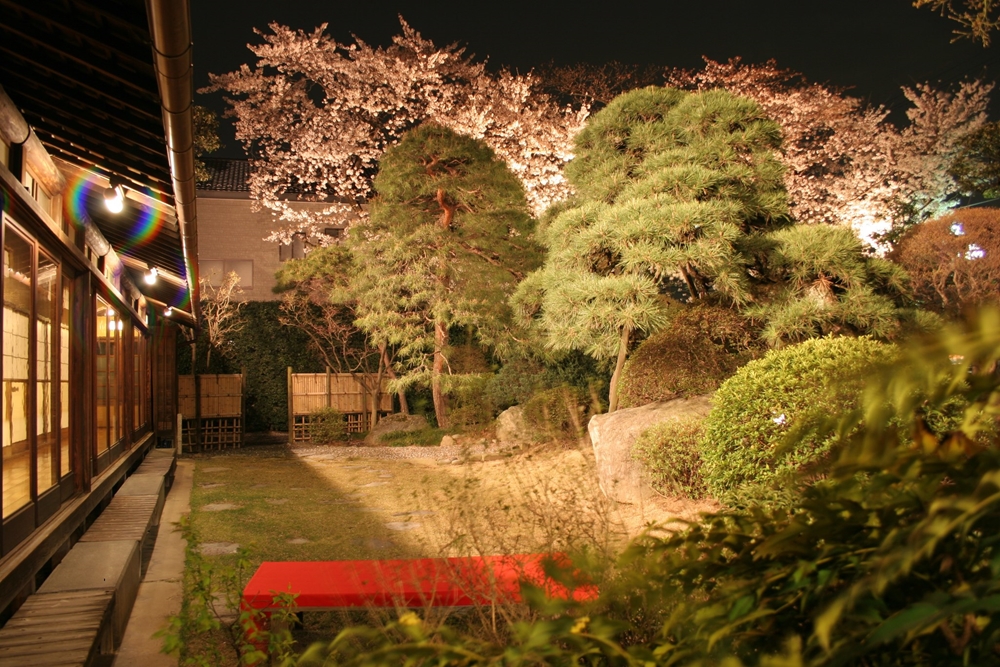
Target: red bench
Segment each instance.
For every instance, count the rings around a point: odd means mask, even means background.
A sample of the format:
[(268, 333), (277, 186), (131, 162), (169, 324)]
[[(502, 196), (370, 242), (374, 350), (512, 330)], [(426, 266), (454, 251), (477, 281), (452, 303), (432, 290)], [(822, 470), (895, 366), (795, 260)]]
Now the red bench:
[(549, 597), (587, 601), (597, 597), (597, 587), (584, 583), (570, 591), (544, 573), (545, 561), (554, 561), (558, 567), (571, 567), (565, 555), (526, 554), (477, 557), (407, 559), (367, 561), (263, 562), (246, 586), (242, 596), (243, 608), (266, 612), (281, 605), (274, 597), (284, 594), (295, 596), (295, 611), (315, 611), (369, 607), (458, 607), (486, 605), (496, 602), (521, 602), (520, 587), (523, 580), (543, 589)]

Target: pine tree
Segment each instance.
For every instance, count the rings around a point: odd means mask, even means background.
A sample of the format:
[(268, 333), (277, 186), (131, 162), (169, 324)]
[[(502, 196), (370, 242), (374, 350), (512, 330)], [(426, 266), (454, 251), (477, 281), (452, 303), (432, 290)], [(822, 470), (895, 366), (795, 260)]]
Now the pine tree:
[(426, 124), (408, 132), (397, 146), (384, 153), (374, 185), (377, 195), (371, 205), (369, 220), (353, 228), (349, 240), (360, 273), (355, 278), (358, 324), (377, 344), (382, 341), (398, 349), (397, 356), (403, 364), (400, 383), (431, 385), (438, 426), (448, 426), (447, 393), (457, 380), (449, 366), (449, 331), (456, 327), (470, 328), (481, 343), (491, 346), (501, 345), (510, 316), (506, 301), (526, 272), (538, 266), (541, 254), (532, 236), (534, 225), (521, 183), (486, 144), (435, 124)]
[(708, 302), (736, 308), (763, 321), (766, 337), (772, 345), (831, 332), (868, 333), (890, 338), (897, 329), (905, 277), (885, 261), (867, 257), (852, 231), (821, 226), (790, 226), (783, 167), (778, 158), (782, 132), (754, 101), (720, 90), (694, 92), (652, 87), (624, 94), (594, 116), (577, 139), (576, 158), (566, 166), (567, 177), (577, 192), (575, 199), (550, 211), (538, 235), (548, 251), (544, 267), (524, 280), (512, 301), (522, 318), (541, 329), (551, 349), (581, 349), (599, 360), (615, 360), (609, 399), (610, 410), (617, 408), (617, 387), (624, 361), (634, 343), (667, 323), (670, 303)]
[(581, 349), (599, 359), (616, 358), (609, 398), (610, 409), (617, 407), (617, 383), (632, 340), (665, 324), (667, 299), (698, 300), (712, 294), (738, 305), (751, 300), (747, 268), (753, 237), (787, 223), (787, 205), (782, 180), (784, 170), (774, 155), (782, 137), (778, 125), (765, 117), (755, 102), (720, 91), (688, 93), (675, 89), (650, 87), (623, 95), (593, 117), (577, 140), (576, 157), (567, 167), (567, 177), (578, 193), (574, 200), (553, 214), (541, 237), (548, 250), (546, 265), (523, 283), (514, 301), (523, 315), (537, 317), (552, 348)]

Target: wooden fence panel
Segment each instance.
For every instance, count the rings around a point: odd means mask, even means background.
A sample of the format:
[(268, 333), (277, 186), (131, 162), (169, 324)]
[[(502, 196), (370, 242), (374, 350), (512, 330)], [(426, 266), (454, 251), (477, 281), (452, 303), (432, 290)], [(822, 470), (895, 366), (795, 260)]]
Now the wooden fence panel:
[(202, 374), (197, 377), (190, 375), (178, 375), (178, 408), (183, 418), (182, 443), (191, 450), (218, 449), (241, 446), (243, 442), (244, 405), (243, 396), (243, 375)]
[[(348, 432), (361, 432), (366, 430), (363, 415), (370, 411), (371, 398), (366, 392), (358, 375), (347, 373), (292, 373), (290, 377), (290, 425), (293, 441), (309, 441), (308, 429), (309, 415), (317, 410), (327, 407), (333, 407), (345, 415)], [(392, 395), (385, 391), (386, 382), (384, 379), (377, 412), (384, 415), (391, 413), (393, 409)]]

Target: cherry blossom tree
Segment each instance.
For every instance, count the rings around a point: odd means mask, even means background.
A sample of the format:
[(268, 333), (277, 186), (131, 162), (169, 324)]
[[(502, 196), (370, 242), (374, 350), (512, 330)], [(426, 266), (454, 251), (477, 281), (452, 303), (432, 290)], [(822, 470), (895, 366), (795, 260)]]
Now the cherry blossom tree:
[[(402, 31), (388, 48), (374, 47), (357, 38), (351, 44), (341, 44), (325, 33), (326, 23), (310, 33), (271, 23), (269, 32), (258, 31), (264, 43), (249, 46), (258, 61), (227, 74), (210, 75), (211, 85), (202, 92), (223, 91), (230, 106), (227, 114), (235, 119), (236, 135), (252, 158), (251, 195), (259, 204), (276, 212), (283, 226), (273, 238), (286, 242), (296, 231), (314, 235), (333, 219), (341, 220), (348, 213), (363, 213), (362, 205), (372, 196), (372, 180), (383, 152), (398, 143), (404, 132), (428, 120), (486, 143), (523, 183), (532, 211), (538, 213), (570, 193), (561, 168), (571, 157), (572, 139), (589, 114), (586, 106), (562, 107), (535, 90), (535, 78), (505, 70), (493, 75), (454, 45), (441, 48), (425, 39), (400, 18)], [(296, 209), (294, 200), (329, 202), (321, 213)]]
[(940, 214), (947, 206), (947, 198), (960, 190), (946, 171), (954, 156), (958, 139), (983, 123), (991, 85), (976, 81), (962, 82), (955, 91), (941, 91), (924, 84), (902, 91), (913, 106), (908, 112), (909, 125), (900, 131), (887, 120), (888, 110), (872, 107), (836, 88), (808, 81), (801, 73), (779, 68), (773, 60), (762, 65), (744, 64), (737, 57), (723, 64), (706, 58), (703, 70), (670, 70), (666, 77), (669, 85), (698, 90), (721, 88), (756, 101), (783, 128), (784, 140), (781, 159), (787, 168), (785, 179), (791, 215), (799, 222), (846, 225), (852, 227), (864, 241), (877, 246), (876, 238), (915, 219), (924, 219)]

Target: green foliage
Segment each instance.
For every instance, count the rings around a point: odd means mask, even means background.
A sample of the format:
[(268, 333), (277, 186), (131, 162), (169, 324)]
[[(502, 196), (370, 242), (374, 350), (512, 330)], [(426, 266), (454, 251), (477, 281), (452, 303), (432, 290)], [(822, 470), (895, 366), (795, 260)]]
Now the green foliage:
[(705, 304), (700, 304), (690, 307), (676, 307), (672, 309), (669, 323), (638, 346), (624, 366), (619, 391), (619, 400), (622, 407), (634, 407), (650, 403), (703, 394), (713, 391), (741, 366), (761, 352), (761, 345), (756, 332), (747, 319), (734, 310)]
[(581, 437), (588, 417), (587, 406), (587, 396), (577, 388), (565, 385), (553, 388), (540, 391), (534, 394), (528, 402), (524, 404), (523, 416), (526, 426), (534, 433), (537, 440), (560, 440)]
[(435, 393), (435, 410), (438, 424), (448, 425), (440, 384), (449, 366), (449, 332), (462, 328), (483, 347), (507, 346), (510, 315), (506, 302), (518, 279), (538, 264), (540, 251), (532, 240), (533, 226), (521, 183), (485, 144), (429, 122), (408, 132), (399, 144), (384, 153), (374, 185), (379, 195), (371, 202), (370, 219), (358, 225), (347, 240), (356, 257), (364, 257), (353, 280), (358, 326), (367, 333), (372, 344), (396, 349), (400, 367), (398, 386), (433, 385)]
[(313, 411), (309, 416), (309, 429), (310, 441), (314, 444), (330, 444), (340, 442), (346, 439), (347, 435), (345, 416), (338, 410), (330, 406)]
[[(295, 372), (323, 372), (324, 366), (310, 350), (308, 335), (296, 328), (280, 324), (280, 302), (250, 302), (242, 307), (238, 316), (244, 324), (232, 337), (232, 344), (225, 355), (213, 354), (207, 373), (239, 373), (245, 368), (247, 375), (246, 391), (247, 419), (247, 432), (270, 431), (287, 431), (287, 367), (291, 366)], [(179, 374), (191, 374), (190, 348), (186, 341), (178, 337), (177, 370)], [(207, 349), (207, 342), (203, 334), (197, 341), (199, 359), (203, 359)]]
[(907, 315), (902, 309), (907, 292), (907, 276), (898, 266), (880, 258), (867, 256), (861, 242), (850, 228), (825, 225), (798, 225), (769, 234), (768, 241), (774, 244), (767, 262), (767, 276), (776, 285), (770, 288), (767, 301), (748, 310), (748, 314), (766, 323), (762, 335), (773, 346), (830, 334), (866, 334), (882, 339), (892, 339), (899, 333), (901, 322)]
[[(703, 472), (710, 494), (729, 504), (740, 504), (775, 485), (783, 485), (800, 474), (822, 475), (826, 468), (820, 464), (829, 459), (834, 440), (817, 432), (815, 427), (831, 415), (842, 415), (857, 409), (866, 379), (882, 366), (893, 362), (897, 353), (895, 348), (868, 338), (826, 337), (771, 351), (763, 358), (750, 362), (720, 386), (714, 397), (712, 409), (705, 422), (706, 433), (702, 447)], [(793, 428), (797, 429), (795, 444), (789, 447), (781, 447)]]
[(498, 412), (514, 405), (525, 405), (535, 393), (565, 385), (572, 387), (578, 394), (590, 397), (591, 413), (596, 414), (604, 411), (607, 405), (598, 398), (607, 394), (607, 372), (592, 358), (577, 350), (544, 356), (520, 355), (508, 359), (490, 379), (484, 390)]
[[(858, 409), (834, 415), (816, 427), (816, 437), (840, 439), (839, 456), (826, 479), (803, 483), (789, 510), (757, 507), (708, 515), (684, 532), (650, 533), (634, 542), (617, 563), (618, 580), (602, 587), (600, 599), (588, 605), (549, 599), (528, 588), (525, 597), (542, 618), (533, 624), (513, 624), (509, 641), (500, 645), (447, 629), (430, 633), (422, 620), (406, 614), (383, 631), (372, 628), (345, 629), (333, 642), (315, 646), (305, 664), (516, 664), (738, 667), (830, 667), (851, 665), (959, 667), (996, 664), (1000, 634), (1000, 450), (996, 427), (1000, 414), (1000, 314), (989, 313), (971, 327), (951, 329), (908, 351), (896, 364), (875, 375)], [(948, 404), (964, 404), (958, 429), (934, 433), (924, 426), (924, 414)]]
[[(617, 358), (611, 387), (613, 395), (631, 345), (666, 325), (671, 303), (705, 302), (748, 310), (765, 328), (766, 339), (774, 346), (832, 332), (866, 334), (888, 339), (896, 335), (905, 317), (905, 276), (896, 266), (866, 255), (851, 230), (821, 225), (790, 227), (783, 166), (777, 157), (782, 131), (753, 101), (719, 90), (689, 92), (651, 87), (624, 94), (593, 116), (577, 138), (575, 156), (565, 171), (578, 196), (556, 207), (540, 225), (539, 236), (548, 251), (545, 266), (522, 282), (512, 302), (523, 323), (542, 329), (549, 348), (582, 350), (599, 360)], [(611, 395), (609, 408), (614, 410), (618, 396)]]
[(957, 143), (956, 155), (949, 169), (949, 173), (963, 191), (990, 199), (1000, 197), (1000, 121), (985, 124), (961, 138)]
[(494, 418), (496, 413), (495, 406), (486, 388), (492, 382), (493, 374), (470, 375), (450, 392), (454, 400), (449, 416), (451, 425), (458, 428), (466, 428), (489, 424)]
[(191, 106), (194, 129), (195, 176), (197, 182), (202, 183), (210, 180), (210, 174), (202, 161), (197, 158), (218, 150), (222, 147), (218, 134), (218, 119), (215, 113), (207, 108), (196, 104)]
[(706, 488), (701, 472), (700, 444), (705, 432), (703, 417), (686, 417), (657, 424), (642, 433), (633, 446), (633, 454), (644, 466), (654, 489), (666, 496), (680, 496), (699, 499), (705, 496)]
[(435, 446), (440, 445), (442, 438), (449, 433), (445, 429), (435, 428), (424, 428), (419, 430), (409, 431), (398, 431), (382, 434), (379, 439), (379, 443), (386, 446)]
[[(242, 592), (250, 573), (250, 563), (245, 547), (238, 552), (235, 564), (231, 566), (219, 566), (201, 554), (199, 536), (185, 515), (178, 524), (186, 544), (183, 600), (180, 613), (170, 617), (168, 626), (154, 635), (162, 639), (164, 653), (178, 656), (180, 664), (186, 667), (207, 667), (228, 663), (234, 656), (240, 664), (257, 664), (272, 656), (280, 660), (291, 660), (293, 640), (288, 628), (295, 619), (295, 598), (287, 594), (276, 596), (280, 603), (271, 614), (271, 622), (284, 629), (273, 632), (266, 630), (267, 620), (262, 612), (241, 606)], [(238, 610), (233, 619), (220, 615), (219, 605), (231, 610)], [(232, 652), (226, 660), (222, 653), (221, 647), (228, 647)]]
[(674, 89), (650, 87), (622, 95), (593, 117), (576, 141), (576, 158), (567, 165), (567, 177), (578, 193), (577, 200), (561, 207), (540, 234), (548, 250), (545, 268), (531, 275), (520, 287), (514, 303), (523, 317), (540, 321), (552, 349), (580, 349), (600, 360), (617, 355), (624, 331), (653, 332), (666, 322), (665, 297), (676, 299), (701, 298), (711, 291), (740, 304), (748, 299), (741, 237), (785, 224), (787, 208), (782, 180), (783, 170), (774, 152), (780, 145), (781, 130), (752, 101), (721, 91), (689, 93)]

